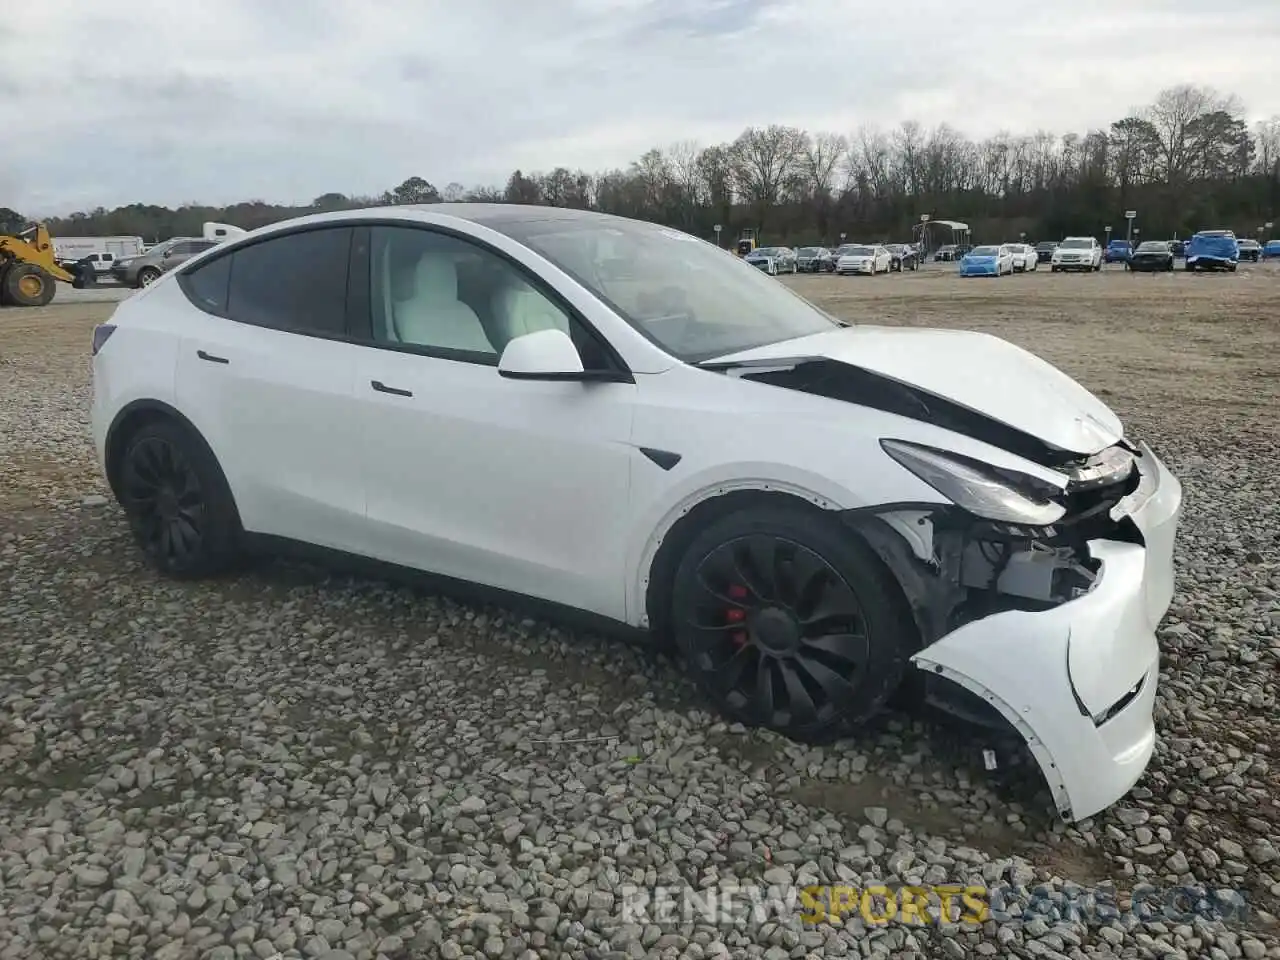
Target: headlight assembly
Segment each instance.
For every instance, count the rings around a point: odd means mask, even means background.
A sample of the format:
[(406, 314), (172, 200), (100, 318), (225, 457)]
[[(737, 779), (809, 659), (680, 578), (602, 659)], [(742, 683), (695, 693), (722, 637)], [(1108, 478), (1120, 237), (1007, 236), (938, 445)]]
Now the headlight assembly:
[(1051, 489), (1047, 484), (1028, 476), (1003, 471), (985, 464), (907, 441), (883, 439), (880, 445), (890, 457), (961, 508), (983, 519), (1030, 526), (1048, 526), (1058, 521), (1066, 512), (1065, 507), (1049, 498)]

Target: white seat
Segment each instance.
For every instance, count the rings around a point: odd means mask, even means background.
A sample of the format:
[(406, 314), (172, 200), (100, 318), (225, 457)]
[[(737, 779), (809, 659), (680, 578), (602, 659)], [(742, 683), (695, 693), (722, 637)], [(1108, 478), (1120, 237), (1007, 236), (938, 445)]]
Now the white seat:
[(414, 293), (411, 299), (397, 303), (394, 307), (395, 332), (401, 342), (423, 346), (493, 354), (495, 350), (474, 310), (457, 299), (458, 280), (455, 263), (438, 253), (428, 252), (422, 255), (415, 268), (414, 279)]
[(494, 311), (498, 334), (502, 339), (503, 345), (520, 336), (549, 329), (558, 329), (567, 334), (571, 332), (566, 314), (544, 296), (522, 281), (515, 280), (500, 289), (495, 298)]

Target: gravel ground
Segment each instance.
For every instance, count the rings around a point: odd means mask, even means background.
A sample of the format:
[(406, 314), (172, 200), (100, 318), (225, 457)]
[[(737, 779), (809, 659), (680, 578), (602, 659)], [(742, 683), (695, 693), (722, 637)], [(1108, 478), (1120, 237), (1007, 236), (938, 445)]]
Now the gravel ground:
[[(786, 279), (833, 311), (859, 321), (977, 327), (1037, 350), (1107, 398), (1183, 478), (1188, 499), (1174, 606), (1160, 633), (1166, 657), (1157, 717), (1163, 737), (1146, 777), (1117, 808), (1070, 828), (1053, 821), (1047, 793), (1020, 767), (990, 775), (971, 759), (982, 738), (923, 717), (892, 713), (857, 740), (816, 750), (722, 723), (704, 710), (676, 665), (650, 653), (501, 610), (469, 606), (416, 589), (278, 561), (212, 584), (163, 583), (143, 570), (92, 462), (86, 438), (89, 330), (112, 306), (68, 298), (45, 310), (0, 312), (0, 957), (281, 958), (764, 956), (1280, 958), (1274, 912), (1280, 911), (1276, 682), (1280, 634), (1280, 499), (1277, 495), (1280, 271), (1244, 268), (1227, 277), (1034, 276), (964, 282), (940, 269), (902, 277)], [(899, 882), (984, 884), (1010, 892), (999, 922), (872, 927), (859, 918), (813, 925), (766, 915), (738, 925), (635, 919), (622, 909), (627, 887)], [(1250, 909), (1227, 922), (1151, 912), (1114, 919), (1065, 909), (1063, 893), (1100, 884), (1121, 891), (1187, 888), (1211, 905), (1240, 890)]]

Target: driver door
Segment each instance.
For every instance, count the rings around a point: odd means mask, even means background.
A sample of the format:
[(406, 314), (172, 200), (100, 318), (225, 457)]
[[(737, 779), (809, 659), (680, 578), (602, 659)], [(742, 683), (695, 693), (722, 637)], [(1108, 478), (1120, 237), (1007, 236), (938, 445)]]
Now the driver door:
[(354, 279), (369, 290), (369, 332), (356, 351), (355, 385), (367, 495), (368, 553), (391, 562), (620, 618), (625, 617), (623, 544), (628, 526), (630, 474), (637, 451), (630, 444), (636, 386), (631, 382), (544, 382), (503, 378), (496, 367), (502, 348), (517, 336), (554, 326), (570, 333), (588, 369), (605, 361), (594, 336), (556, 295), (496, 252), (476, 242), (417, 226), (371, 227), (368, 278)]

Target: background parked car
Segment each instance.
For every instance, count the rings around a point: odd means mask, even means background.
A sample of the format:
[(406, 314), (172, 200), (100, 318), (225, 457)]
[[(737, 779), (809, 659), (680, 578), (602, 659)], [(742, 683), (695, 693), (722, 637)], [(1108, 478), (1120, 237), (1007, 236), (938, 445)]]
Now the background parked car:
[(1058, 248), (1058, 243), (1054, 241), (1041, 241), (1035, 245), (1035, 249), (1038, 263), (1046, 263), (1051, 262), (1054, 251)]
[(1036, 249), (1029, 244), (1019, 243), (1013, 243), (1007, 245), (1011, 253), (1014, 272), (1025, 272), (1037, 270), (1039, 260)]
[(1185, 242), (1181, 240), (1171, 241), (1171, 251), (1176, 258), (1181, 258), (1185, 256)]
[(164, 273), (187, 261), (196, 255), (216, 245), (218, 241), (196, 238), (176, 238), (151, 248), (139, 256), (115, 261), (110, 274), (118, 281), (130, 287), (147, 287)]
[(793, 274), (797, 272), (797, 258), (794, 251), (786, 247), (758, 247), (744, 258), (746, 262), (763, 270), (771, 275), (787, 273)]
[(798, 272), (808, 272), (812, 273), (829, 272), (834, 271), (835, 261), (830, 250), (824, 247), (802, 247), (796, 253), (796, 264)]
[(1102, 249), (1094, 237), (1067, 237), (1062, 241), (1054, 252), (1051, 259), (1051, 272), (1075, 270), (1090, 271), (1100, 271), (1102, 263)]
[(836, 272), (841, 275), (860, 274), (874, 275), (878, 273), (887, 273), (891, 271), (892, 256), (888, 249), (879, 245), (861, 245), (853, 247), (838, 259)]
[(1238, 252), (1240, 261), (1249, 261), (1256, 262), (1260, 261), (1262, 248), (1258, 241), (1246, 238), (1238, 240)]
[(1191, 272), (1201, 269), (1235, 271), (1239, 260), (1239, 247), (1233, 232), (1224, 230), (1210, 230), (1197, 232), (1186, 245), (1185, 270)]
[(919, 258), (914, 248), (908, 244), (890, 244), (886, 246), (891, 255), (891, 270), (900, 272), (904, 270), (917, 270), (919, 266)]
[(957, 252), (957, 246), (953, 244), (947, 244), (939, 247), (934, 255), (935, 262), (949, 262), (958, 259)]
[(1129, 241), (1114, 239), (1107, 244), (1103, 258), (1105, 263), (1123, 263), (1127, 261), (1133, 252), (1133, 248)]
[(1146, 241), (1139, 244), (1125, 264), (1127, 270), (1138, 272), (1172, 271), (1174, 267), (1174, 256), (1172, 250), (1172, 243), (1167, 241)]
[(1280, 259), (1280, 240), (1269, 240), (1263, 247), (1261, 257), (1263, 260), (1276, 259)]
[(1013, 255), (1008, 245), (984, 245), (973, 248), (960, 259), (960, 276), (1000, 276), (1013, 273)]

